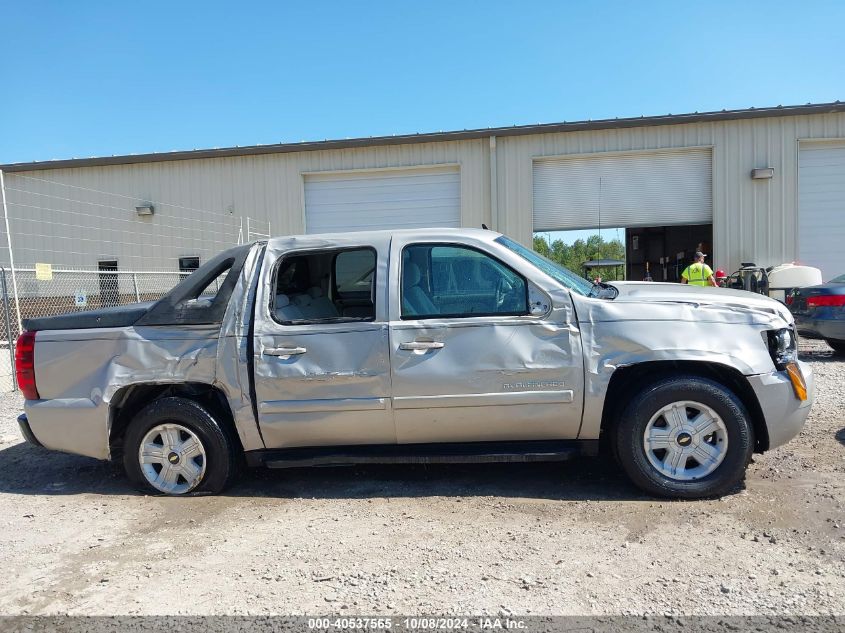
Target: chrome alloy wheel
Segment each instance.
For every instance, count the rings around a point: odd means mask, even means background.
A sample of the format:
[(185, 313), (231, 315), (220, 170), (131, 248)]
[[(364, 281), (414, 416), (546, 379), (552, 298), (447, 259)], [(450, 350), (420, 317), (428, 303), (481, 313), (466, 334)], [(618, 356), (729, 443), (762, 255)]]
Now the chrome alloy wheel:
[(679, 401), (667, 405), (653, 415), (646, 427), (643, 440), (645, 453), (652, 466), (665, 476), (673, 480), (688, 481), (702, 478), (713, 472), (722, 462), (727, 454), (728, 442), (727, 429), (721, 417), (711, 408), (693, 401)]
[(161, 492), (169, 494), (183, 494), (189, 492), (202, 481), (206, 467), (206, 454), (202, 442), (193, 432), (183, 426), (173, 423), (165, 423), (153, 427), (144, 437), (140, 445), (138, 455), (141, 471), (148, 483)]

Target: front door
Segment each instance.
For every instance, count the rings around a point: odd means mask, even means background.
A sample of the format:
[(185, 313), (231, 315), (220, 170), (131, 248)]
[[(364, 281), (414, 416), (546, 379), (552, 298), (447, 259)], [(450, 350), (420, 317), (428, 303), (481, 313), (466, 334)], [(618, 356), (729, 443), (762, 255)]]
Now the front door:
[(255, 387), (260, 429), (266, 448), (312, 446), (395, 443), (395, 431), (390, 409), (388, 328), (384, 303), (375, 291), (380, 258), (386, 260), (387, 246), (342, 241), (330, 247), (309, 248), (309, 241), (300, 239), (294, 244), (268, 249), (257, 297), (254, 340)]
[(583, 377), (580, 344), (571, 306), (551, 306), (548, 296), (525, 276), (478, 245), (450, 243), (419, 243), (395, 238), (391, 247), (391, 291), (399, 296), (391, 300), (390, 345), (394, 415), (398, 443), (571, 439), (577, 437), (581, 417)]

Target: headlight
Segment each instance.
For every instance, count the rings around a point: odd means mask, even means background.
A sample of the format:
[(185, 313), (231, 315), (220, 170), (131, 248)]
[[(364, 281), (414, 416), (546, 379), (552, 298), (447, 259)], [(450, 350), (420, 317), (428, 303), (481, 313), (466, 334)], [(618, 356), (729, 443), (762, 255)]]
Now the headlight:
[(797, 361), (797, 341), (793, 330), (789, 328), (784, 328), (779, 330), (769, 331), (767, 333), (769, 351), (773, 361), (778, 370), (784, 370), (787, 364)]

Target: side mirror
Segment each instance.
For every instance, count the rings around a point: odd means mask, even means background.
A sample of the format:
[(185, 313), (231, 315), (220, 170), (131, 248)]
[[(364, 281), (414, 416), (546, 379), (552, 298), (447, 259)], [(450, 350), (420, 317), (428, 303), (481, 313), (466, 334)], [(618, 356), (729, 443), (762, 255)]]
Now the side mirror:
[(528, 285), (528, 302), (529, 314), (532, 316), (542, 316), (548, 314), (552, 308), (550, 298), (542, 291), (531, 282), (529, 280)]
[(532, 316), (540, 316), (546, 314), (549, 310), (550, 306), (542, 301), (532, 301), (529, 306), (529, 311)]

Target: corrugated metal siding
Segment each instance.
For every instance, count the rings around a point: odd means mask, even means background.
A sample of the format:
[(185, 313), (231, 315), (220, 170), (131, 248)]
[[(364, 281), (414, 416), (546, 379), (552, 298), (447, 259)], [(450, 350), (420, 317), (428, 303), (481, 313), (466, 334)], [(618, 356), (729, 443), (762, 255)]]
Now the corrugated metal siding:
[[(12, 231), (27, 234), (16, 237), (18, 264), (39, 261), (88, 266), (95, 265), (97, 256), (118, 258), (122, 268), (156, 267), (175, 268), (178, 256), (198, 254), (203, 247), (212, 252), (233, 233), (225, 218), (242, 216), (271, 221), (274, 235), (304, 232), (303, 174), (311, 172), (459, 163), (461, 172), (461, 223), (475, 228), (485, 223), (530, 245), (532, 233), (533, 192), (532, 161), (537, 157), (711, 146), (714, 237), (713, 264), (726, 269), (736, 268), (740, 261), (754, 260), (762, 264), (775, 264), (798, 257), (798, 139), (845, 139), (845, 113), (834, 113), (660, 126), (499, 137), (496, 146), (496, 163), (491, 170), (489, 140), (483, 139), (136, 164), (48, 170), (6, 174), (7, 186), (28, 192), (9, 191), (10, 202), (31, 205), (10, 207)], [(178, 206), (157, 205), (155, 217), (148, 221), (135, 216), (134, 205), (148, 200)], [(118, 193), (129, 197), (107, 197), (84, 189), (60, 188), (29, 177), (60, 181), (79, 187)], [(775, 178), (753, 182), (749, 174), (754, 167), (774, 167)], [(491, 218), (491, 188), (497, 196), (497, 217)], [(54, 228), (43, 230), (44, 223), (28, 222), (41, 219)], [(496, 173), (496, 185), (491, 187), (490, 173)]]
[[(588, 154), (600, 152), (641, 151), (665, 148), (712, 147), (713, 163), (714, 263), (721, 268), (736, 269), (742, 260), (768, 265), (794, 260), (798, 256), (797, 243), (798, 216), (797, 205), (798, 139), (845, 138), (845, 113), (821, 115), (785, 117), (761, 119), (501, 138), (497, 139), (498, 207), (498, 228), (526, 244), (530, 244), (532, 233), (532, 159), (545, 156)], [(751, 180), (749, 171), (758, 167), (774, 167), (776, 176), (770, 180)]]
[[(489, 159), (486, 139), (467, 141), (236, 157), (36, 171), (5, 174), (17, 265), (45, 262), (66, 266), (96, 266), (97, 259), (118, 258), (120, 269), (177, 269), (179, 256), (198, 254), (205, 258), (236, 242), (240, 218), (248, 216), (261, 223), (271, 222), (273, 235), (299, 234), (304, 232), (304, 173), (446, 164), (460, 165), (461, 223), (465, 226), (490, 225)], [(156, 206), (153, 218), (138, 218), (134, 206), (151, 201)], [(0, 258), (8, 260), (6, 249), (0, 249)]]

